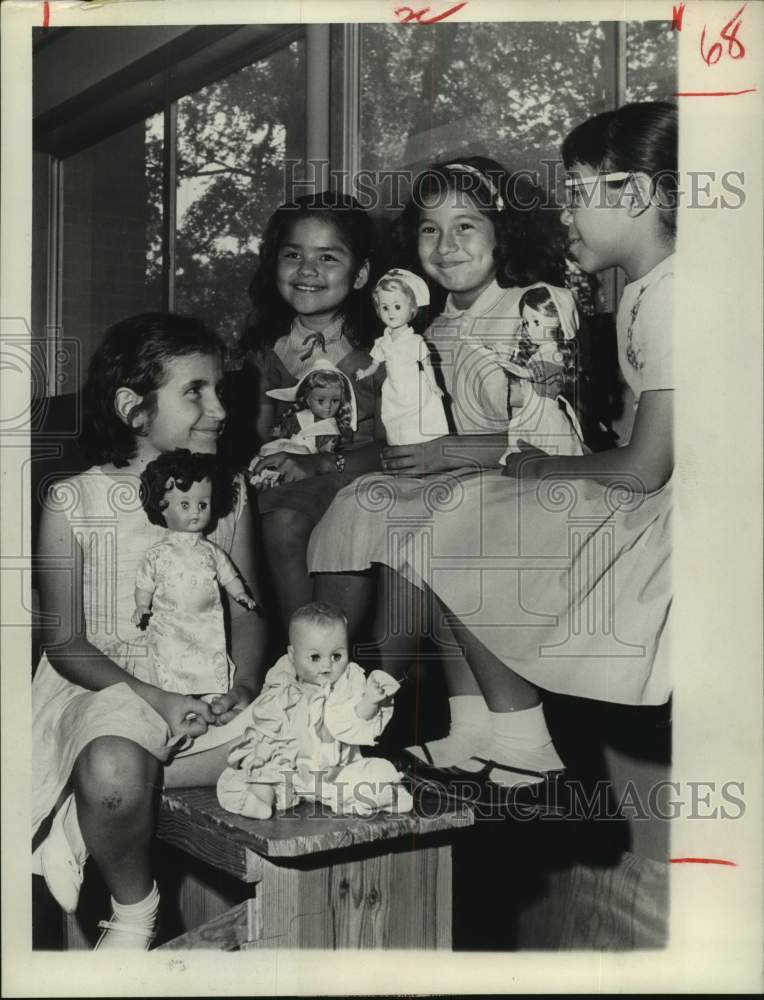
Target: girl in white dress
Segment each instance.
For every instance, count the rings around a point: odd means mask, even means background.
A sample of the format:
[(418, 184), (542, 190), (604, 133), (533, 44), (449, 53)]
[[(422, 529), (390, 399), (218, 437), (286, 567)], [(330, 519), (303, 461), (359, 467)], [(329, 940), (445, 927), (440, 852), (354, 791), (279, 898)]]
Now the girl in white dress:
[[(673, 377), (672, 373), (673, 265), (677, 179), (677, 107), (661, 102), (629, 105), (578, 125), (562, 146), (571, 200), (563, 215), (571, 254), (588, 273), (620, 265), (628, 280), (617, 314), (619, 365), (637, 400), (632, 431), (620, 448), (579, 456), (550, 456), (530, 446), (507, 457), (506, 468), (452, 481), (451, 495), (434, 503), (406, 504), (410, 529), (395, 536), (379, 511), (345, 503), (341, 513), (345, 536), (356, 541), (338, 557), (352, 571), (380, 561), (434, 600), (435, 614), (448, 614), (439, 634), (450, 629), (454, 645), (461, 648), (484, 697), (488, 712), (436, 743), (411, 749), (414, 768), (427, 761), (441, 780), (480, 776), (492, 799), (520, 783), (539, 782), (562, 766), (543, 719), (541, 689), (624, 704), (663, 704), (671, 691), (666, 669), (671, 592), (670, 555)], [(339, 565), (336, 549), (330, 557), (317, 537), (312, 564), (317, 571)], [(401, 506), (390, 515), (401, 521)]]
[(405, 269), (391, 269), (379, 280), (372, 294), (376, 310), (385, 327), (383, 336), (376, 340), (371, 351), (373, 364), (356, 372), (356, 379), (360, 380), (374, 374), (381, 363), (385, 364), (385, 380), (382, 387), (381, 418), (385, 428), (388, 445), (408, 445), (443, 436), (449, 432), (442, 400), (442, 394), (436, 383), (428, 348), (424, 339), (416, 333), (410, 324), (420, 308), (429, 304), (429, 292), (422, 278)]
[[(231, 657), (237, 668), (230, 688), (211, 702), (156, 686), (144, 634), (134, 624), (136, 570), (148, 547), (168, 536), (168, 529), (150, 522), (140, 501), (140, 474), (160, 453), (178, 448), (214, 455), (226, 415), (221, 401), (223, 344), (198, 321), (173, 314), (149, 313), (113, 325), (93, 358), (85, 387), (85, 446), (95, 464), (87, 472), (53, 486), (44, 505), (37, 548), (41, 557), (40, 599), (45, 627), (42, 656), (33, 680), (33, 835), (52, 814), (50, 831), (35, 853), (35, 870), (44, 875), (57, 900), (67, 911), (76, 909), (84, 859), (91, 854), (112, 895), (112, 913), (97, 948), (148, 948), (153, 937), (159, 899), (150, 864), (156, 792), (163, 785), (213, 784), (224, 766), (228, 744), (247, 724), (242, 710), (257, 693), (266, 637), (264, 620), (233, 601), (231, 605)], [(258, 599), (253, 561), (254, 537), (242, 479), (233, 513), (219, 520), (211, 539), (225, 550)], [(173, 757), (178, 745), (191, 740), (195, 744)]]

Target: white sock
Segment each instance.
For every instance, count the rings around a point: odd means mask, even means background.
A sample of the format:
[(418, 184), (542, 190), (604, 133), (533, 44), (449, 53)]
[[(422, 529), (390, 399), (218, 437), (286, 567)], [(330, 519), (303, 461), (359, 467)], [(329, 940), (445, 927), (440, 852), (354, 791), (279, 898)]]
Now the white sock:
[[(489, 713), (491, 721), (491, 743), (489, 753), (482, 755), (497, 763), (528, 770), (545, 772), (563, 769), (564, 765), (557, 753), (547, 727), (541, 703), (540, 704), (531, 708), (514, 712)], [(543, 778), (493, 768), (489, 773), (489, 779), (497, 784), (509, 786), (539, 783)]]
[(133, 904), (121, 904), (111, 896), (112, 918), (107, 923), (103, 934), (97, 945), (97, 949), (121, 949), (146, 950), (152, 938), (159, 906), (160, 897), (155, 881), (151, 890), (143, 900)]
[[(451, 766), (475, 754), (480, 754), (488, 750), (490, 734), (488, 709), (482, 695), (461, 695), (449, 697), (449, 704), (451, 720), (449, 733), (446, 737), (425, 744), (435, 765), (442, 767)], [(408, 752), (428, 764), (427, 757), (421, 746), (407, 747)]]

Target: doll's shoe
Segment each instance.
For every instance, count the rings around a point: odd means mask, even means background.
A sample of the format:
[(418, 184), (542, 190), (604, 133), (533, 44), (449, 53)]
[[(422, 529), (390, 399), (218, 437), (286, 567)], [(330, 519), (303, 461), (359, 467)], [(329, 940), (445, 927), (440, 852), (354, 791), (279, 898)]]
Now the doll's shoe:
[(65, 912), (72, 913), (76, 910), (84, 875), (83, 869), (88, 853), (81, 836), (77, 819), (73, 794), (59, 810), (54, 819), (48, 836), (40, 848), (40, 862), (42, 872), (49, 890), (57, 902)]
[(93, 950), (133, 950), (148, 951), (155, 936), (154, 928), (134, 925), (112, 918), (112, 921), (99, 921), (98, 926), (102, 932)]

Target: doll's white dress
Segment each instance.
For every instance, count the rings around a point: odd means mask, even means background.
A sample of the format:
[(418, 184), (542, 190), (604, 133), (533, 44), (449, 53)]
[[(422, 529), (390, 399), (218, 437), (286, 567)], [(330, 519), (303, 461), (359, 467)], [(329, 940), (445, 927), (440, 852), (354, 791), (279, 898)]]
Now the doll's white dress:
[(220, 590), (238, 577), (235, 567), (225, 552), (200, 534), (173, 531), (147, 550), (136, 571), (136, 587), (152, 593), (151, 614), (146, 631), (147, 649), (155, 679), (153, 683), (165, 690), (186, 694), (222, 694), (228, 691), (232, 683), (234, 664), (227, 655), (224, 616)]
[(376, 340), (370, 353), (373, 360), (386, 365), (386, 377), (382, 386), (381, 415), (389, 445), (403, 445), (426, 441), (448, 434), (448, 427), (441, 396), (436, 386), (427, 343), (408, 326), (396, 330), (394, 339), (389, 328)]
[(411, 811), (412, 797), (400, 783), (401, 776), (393, 764), (382, 758), (361, 756), (360, 745), (372, 746), (391, 718), (393, 709), (385, 705), (371, 721), (359, 718), (355, 710), (366, 689), (366, 676), (358, 664), (352, 663), (335, 683), (321, 686), (300, 681), (288, 656), (284, 655), (266, 675), (263, 690), (247, 711), (252, 720), (240, 743), (231, 750), (226, 768), (218, 780), (218, 797), (222, 806), (232, 812), (241, 812), (247, 794), (244, 782), (274, 785), (277, 809), (287, 809), (304, 799), (322, 802), (338, 814), (369, 815), (379, 809), (397, 813)]

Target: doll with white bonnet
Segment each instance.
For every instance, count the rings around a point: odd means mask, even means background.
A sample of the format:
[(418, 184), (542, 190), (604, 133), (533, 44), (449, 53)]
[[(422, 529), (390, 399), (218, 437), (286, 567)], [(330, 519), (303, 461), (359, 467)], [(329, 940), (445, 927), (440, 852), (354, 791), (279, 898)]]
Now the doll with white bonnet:
[(235, 502), (234, 487), (229, 477), (221, 473), (214, 455), (193, 453), (186, 449), (175, 449), (149, 462), (141, 476), (141, 493), (144, 509), (150, 522), (170, 529), (165, 536), (146, 551), (136, 570), (134, 625), (146, 628), (148, 681), (176, 693), (214, 696), (227, 693), (232, 683), (235, 666), (227, 655), (224, 617), (219, 588), (223, 587), (233, 600), (252, 611), (257, 608), (229, 556), (221, 548), (203, 536), (213, 520), (225, 515)]
[(448, 426), (442, 401), (442, 394), (436, 383), (428, 348), (424, 338), (415, 333), (411, 323), (420, 308), (429, 304), (429, 291), (423, 279), (405, 269), (391, 269), (379, 280), (372, 293), (375, 308), (385, 327), (384, 335), (376, 340), (370, 353), (374, 364), (356, 372), (356, 379), (366, 378), (374, 373), (383, 361), (386, 367), (381, 397), (381, 416), (389, 445), (406, 445), (430, 440), (448, 434)]
[[(336, 451), (342, 441), (349, 441), (357, 427), (357, 410), (355, 396), (349, 377), (324, 359), (319, 359), (311, 369), (292, 387), (268, 390), (266, 395), (279, 401), (292, 404), (274, 426), (275, 439), (265, 443), (250, 464), (250, 468), (263, 458), (277, 453), (308, 454)], [(280, 475), (274, 470), (266, 468), (257, 474), (250, 474), (250, 483), (256, 487), (265, 488), (277, 485)]]
[(500, 362), (509, 376), (511, 417), (508, 429), (508, 449), (499, 461), (504, 466), (508, 455), (521, 450), (520, 440), (549, 454), (564, 455), (582, 455), (583, 441), (580, 425), (573, 408), (564, 393), (573, 380), (575, 372), (575, 341), (578, 325), (578, 318), (574, 298), (568, 289), (539, 283), (526, 291), (520, 300), (519, 309), (522, 321), (522, 331), (519, 344), (509, 359), (500, 358)]

